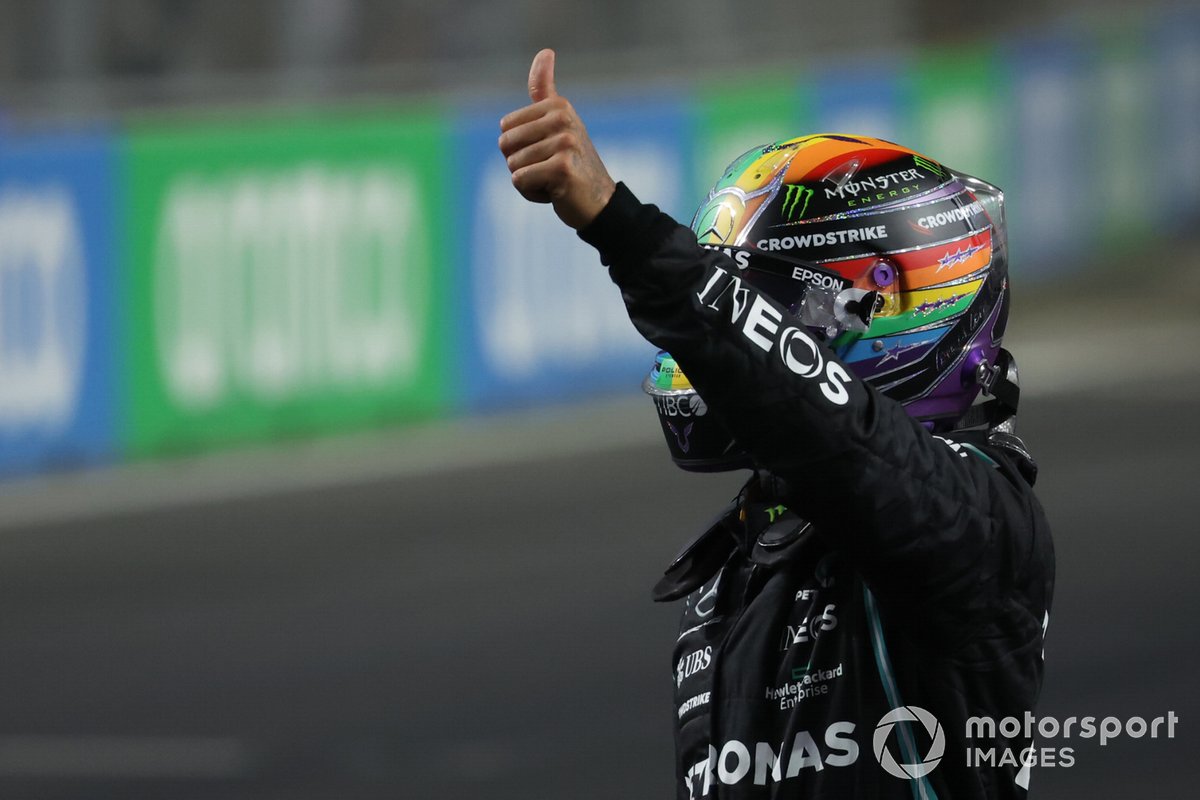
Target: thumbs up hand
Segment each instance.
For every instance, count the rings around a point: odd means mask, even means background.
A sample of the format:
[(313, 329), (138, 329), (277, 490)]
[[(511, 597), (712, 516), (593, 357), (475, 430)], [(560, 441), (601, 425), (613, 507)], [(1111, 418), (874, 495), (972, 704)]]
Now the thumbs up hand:
[(553, 204), (554, 210), (563, 222), (575, 229), (583, 228), (594, 219), (607, 204), (615, 189), (615, 185), (589, 138), (586, 127), (569, 102), (557, 93), (554, 80), (555, 53), (545, 48), (535, 56), (529, 74), (529, 92), (531, 104), (508, 114), (500, 122), (499, 148), (506, 158), (513, 184), (524, 198), (533, 202)]

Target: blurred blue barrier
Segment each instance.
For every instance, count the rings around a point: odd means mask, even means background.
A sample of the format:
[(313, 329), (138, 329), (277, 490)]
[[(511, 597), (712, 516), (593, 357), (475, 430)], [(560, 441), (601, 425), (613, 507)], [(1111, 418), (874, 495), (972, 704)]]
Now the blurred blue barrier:
[(27, 471), (91, 461), (112, 455), (115, 441), (113, 350), (115, 343), (112, 309), (116, 281), (115, 264), (116, 209), (120, 195), (114, 180), (114, 141), (104, 134), (54, 134), (5, 138), (0, 144), (0, 472)]
[[(459, 173), (452, 217), (462, 234), (457, 289), (462, 331), (461, 388), (466, 406), (479, 408), (551, 401), (634, 387), (650, 364), (654, 351), (632, 329), (617, 290), (591, 248), (581, 244), (574, 232), (559, 222), (550, 207), (526, 203), (511, 186), (510, 176), (497, 149), (498, 119), (507, 108), (496, 108), (462, 117), (457, 148)], [(688, 179), (686, 109), (678, 100), (644, 98), (621, 104), (577, 102), (595, 142), (615, 176), (627, 178), (634, 192), (679, 215), (687, 205), (681, 189)]]
[(1177, 10), (1165, 16), (1152, 33), (1150, 49), (1153, 67), (1153, 87), (1149, 93), (1155, 98), (1156, 118), (1152, 138), (1139, 152), (1140, 157), (1150, 161), (1155, 169), (1154, 180), (1163, 200), (1161, 223), (1181, 231), (1194, 224), (1200, 212), (1200, 8)]
[(901, 83), (906, 64), (902, 61), (892, 62), (872, 58), (870, 65), (856, 64), (816, 75), (813, 90), (814, 133), (831, 132), (865, 135), (902, 143), (908, 141)]
[[(1085, 266), (1078, 242), (1080, 227), (1094, 218), (1103, 181), (1087, 158), (1092, 142), (1086, 80), (1088, 63), (1083, 43), (1071, 34), (1050, 35), (1016, 44), (1005, 54), (1013, 104), (1008, 118), (996, 122), (1008, 126), (1011, 172), (1008, 185), (1004, 185), (1008, 202), (1009, 235), (1015, 271), (1023, 281), (1034, 280), (1051, 272), (1067, 271)], [(1021, 271), (1033, 261), (1046, 269), (1040, 275)]]

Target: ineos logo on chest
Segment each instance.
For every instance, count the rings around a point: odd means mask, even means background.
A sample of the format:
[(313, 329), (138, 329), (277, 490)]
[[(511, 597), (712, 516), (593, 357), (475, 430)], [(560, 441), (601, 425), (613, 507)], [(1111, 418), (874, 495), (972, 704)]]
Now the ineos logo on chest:
[[(831, 603), (824, 606), (820, 614), (813, 616), (807, 616), (797, 625), (787, 624), (781, 638), (780, 650), (785, 651), (798, 644), (814, 641), (824, 632), (834, 629), (837, 625), (836, 604)], [(798, 597), (807, 590), (802, 590), (797, 596)]]

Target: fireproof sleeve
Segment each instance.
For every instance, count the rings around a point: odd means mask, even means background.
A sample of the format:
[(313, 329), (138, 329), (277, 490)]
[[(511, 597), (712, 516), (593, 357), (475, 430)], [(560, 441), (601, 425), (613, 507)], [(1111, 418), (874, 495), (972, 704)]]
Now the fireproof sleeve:
[[(881, 601), (919, 614), (924, 623), (967, 627), (1010, 607), (1026, 584), (1037, 583), (1041, 510), (1017, 467), (1001, 453), (987, 452), (933, 436), (894, 402), (861, 380), (782, 306), (737, 280), (737, 267), (727, 254), (700, 246), (691, 231), (650, 205), (642, 205), (622, 183), (601, 215), (579, 235), (598, 249), (621, 293), (633, 323), (646, 340), (671, 353), (707, 404), (758, 464), (783, 478), (792, 489), (791, 506), (848, 555)], [(1038, 601), (1018, 604), (1033, 610)]]

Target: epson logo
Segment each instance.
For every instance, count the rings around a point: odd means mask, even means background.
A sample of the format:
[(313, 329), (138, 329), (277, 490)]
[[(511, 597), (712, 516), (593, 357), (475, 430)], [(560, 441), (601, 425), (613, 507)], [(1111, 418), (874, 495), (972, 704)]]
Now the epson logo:
[(856, 763), (860, 748), (852, 736), (856, 723), (840, 720), (829, 725), (821, 736), (824, 752), (814, 736), (807, 730), (797, 732), (788, 749), (785, 741), (777, 747), (767, 742), (757, 742), (750, 746), (738, 740), (729, 740), (718, 749), (710, 744), (707, 758), (696, 763), (683, 776), (688, 798), (708, 797), (714, 784), (737, 785), (748, 781), (760, 786), (798, 777), (802, 770), (820, 771), (827, 767), (845, 767)]
[(759, 240), (756, 245), (760, 250), (769, 251), (791, 250), (870, 241), (889, 238), (886, 224), (870, 227), (850, 229), (823, 233), (815, 233)]
[(709, 280), (702, 291), (697, 293), (696, 298), (708, 308), (719, 310), (718, 302), (727, 292), (731, 293), (730, 322), (737, 323), (745, 315), (740, 332), (756, 346), (766, 352), (778, 349), (780, 359), (789, 370), (803, 378), (820, 380), (819, 388), (823, 396), (835, 405), (845, 405), (849, 400), (848, 386), (852, 380), (848, 371), (838, 362), (825, 360), (821, 348), (806, 330), (798, 326), (791, 326), (781, 330), (783, 315), (762, 296), (755, 293), (751, 301), (749, 291), (740, 280), (719, 267), (715, 267)]
[(797, 266), (793, 269), (792, 276), (793, 279), (814, 285), (824, 288), (839, 290), (849, 287), (852, 284), (848, 281), (840, 280), (833, 276), (817, 272), (809, 268)]

